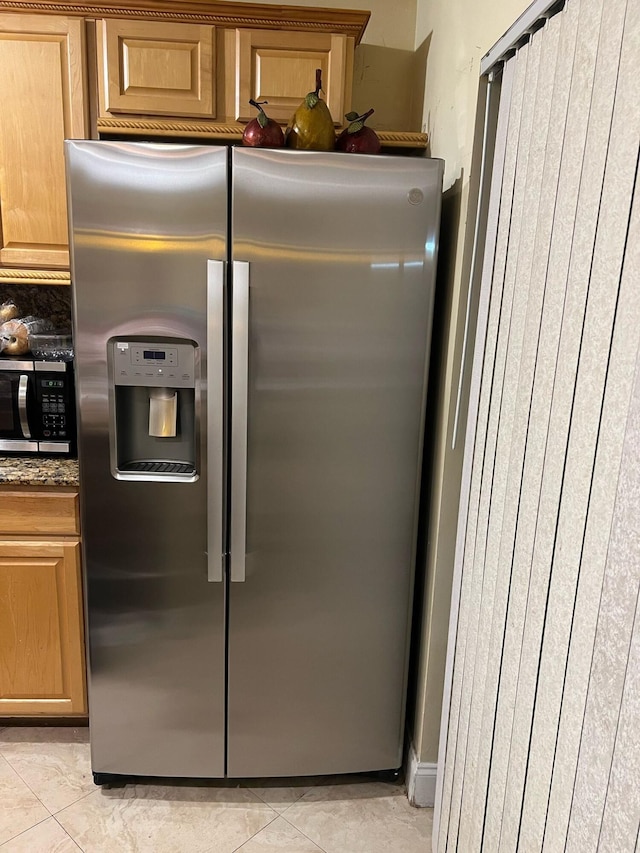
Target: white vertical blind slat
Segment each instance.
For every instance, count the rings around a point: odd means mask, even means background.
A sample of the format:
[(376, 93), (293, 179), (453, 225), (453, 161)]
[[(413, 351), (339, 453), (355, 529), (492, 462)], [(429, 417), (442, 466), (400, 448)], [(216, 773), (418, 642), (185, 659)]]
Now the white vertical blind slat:
[[(513, 382), (509, 374), (509, 351), (521, 344), (521, 332), (526, 305), (526, 290), (516, 286), (526, 220), (523, 216), (528, 168), (532, 162), (531, 149), (537, 75), (541, 48), (541, 35), (537, 34), (529, 45), (525, 84), (526, 97), (523, 102), (518, 161), (517, 165), (504, 293), (510, 300), (510, 316), (507, 321), (503, 310), (497, 345), (493, 400), (490, 411), (489, 430), (490, 442), (485, 462), (480, 518), (485, 534), (481, 549), (477, 549), (478, 575), (482, 579), (478, 617), (479, 628), (472, 674), (468, 682), (470, 704), (459, 844), (463, 849), (469, 845), (470, 822), (472, 818), (477, 755), (482, 717), (482, 702), (486, 671), (491, 620), (495, 599), (497, 561), (495, 541), (499, 533), (504, 505), (504, 469), (500, 462), (501, 453), (507, 456), (511, 432)], [(501, 393), (497, 393), (496, 386), (499, 382)]]
[[(638, 561), (640, 538), (638, 511), (640, 495), (640, 468), (637, 463), (640, 446), (640, 398), (636, 392), (629, 418), (602, 594), (577, 775), (566, 847), (568, 853), (587, 853), (598, 849), (602, 819), (620, 714), (640, 584)], [(638, 778), (630, 776), (623, 781), (623, 795), (634, 797), (633, 789), (638, 787)], [(614, 850), (620, 851), (633, 840), (627, 835)]]
[[(476, 670), (469, 743), (467, 767), (475, 784), (464, 788), (463, 811), (466, 819), (461, 828), (459, 846), (463, 849), (474, 849), (481, 841), (500, 662), (510, 575), (510, 560), (501, 559), (509, 529), (515, 525), (520, 479), (521, 448), (524, 444), (530, 397), (524, 390), (526, 385), (523, 374), (532, 373), (535, 362), (535, 348), (543, 291), (542, 284), (532, 281), (532, 274), (544, 161), (544, 154), (549, 126), (553, 73), (537, 74), (540, 67), (553, 70), (556, 59), (561, 19), (556, 19), (533, 36), (528, 65), (536, 51), (536, 81), (533, 85), (533, 73), (528, 73), (527, 82), (531, 97), (531, 134), (524, 183), (521, 226), (514, 274), (514, 299), (508, 339), (499, 424), (485, 562), (485, 583), (480, 620), (485, 627), (480, 639)], [(516, 466), (509, 464), (517, 456)]]
[(491, 384), (487, 389), (488, 399), (488, 411), (485, 447), (482, 460), (475, 540), (472, 553), (473, 557), (472, 581), (469, 594), (470, 608), (469, 625), (460, 703), (459, 754), (464, 754), (464, 761), (459, 761), (453, 789), (451, 813), (457, 834), (459, 830), (464, 785), (473, 779), (467, 768), (469, 729), (474, 683), (478, 666), (478, 643), (482, 644), (482, 634), (484, 627), (480, 621), (483, 597), (486, 593), (485, 556), (493, 483), (494, 465), (507, 346), (513, 306), (517, 250), (522, 219), (521, 213), (533, 111), (532, 98), (524, 98), (527, 89), (526, 80), (537, 76), (537, 62), (539, 50), (530, 44), (517, 56), (512, 114), (519, 117), (519, 139), (517, 147), (515, 180), (510, 218), (501, 306)]
[(444, 775), (438, 783), (437, 853), (628, 853), (640, 839), (640, 748), (637, 744), (640, 565), (640, 398), (630, 410), (634, 379), (640, 385), (640, 194), (636, 186), (640, 144), (640, 4), (635, 0), (567, 0), (564, 9), (553, 16), (509, 62), (511, 88), (500, 103), (499, 126), (506, 129), (502, 178), (493, 180), (488, 229), (483, 271), (457, 540), (455, 608), (450, 629), (456, 651), (448, 665), (451, 679), (448, 725), (443, 724)]
[[(567, 658), (582, 556), (632, 183), (626, 185), (626, 196), (620, 200), (624, 209), (624, 223), (617, 214), (613, 219), (617, 226), (611, 229), (612, 213), (618, 210), (618, 200), (610, 196), (605, 173), (626, 0), (607, 0), (606, 17), (600, 33), (580, 199), (576, 221), (568, 288), (582, 293), (587, 286), (586, 309), (568, 315), (563, 331), (571, 339), (572, 360), (577, 349), (578, 373), (559, 389), (558, 402), (563, 409), (562, 420), (569, 421), (569, 436), (564, 449), (564, 470), (551, 558), (552, 561), (531, 741), (535, 749), (530, 750), (519, 840), (525, 848), (541, 849), (562, 702)], [(589, 204), (582, 200), (582, 187), (596, 184), (592, 195), (595, 217), (581, 220), (581, 212), (589, 213)], [(570, 724), (580, 728), (581, 715)], [(603, 266), (599, 258), (606, 256), (609, 262)]]
[(533, 536), (533, 548), (529, 551), (531, 540), (521, 543), (522, 569), (530, 575), (511, 740), (499, 852), (516, 850), (520, 830), (543, 635), (556, 529), (579, 348), (580, 334), (586, 299), (586, 281), (572, 279), (573, 246), (588, 225), (593, 238), (601, 190), (597, 175), (584, 182), (587, 130), (602, 13), (601, 0), (583, 0), (580, 5), (576, 46), (558, 193), (560, 209), (556, 212), (547, 284), (553, 293), (558, 288), (565, 290), (561, 318), (547, 318), (549, 333), (555, 325), (555, 339), (549, 334), (550, 353), (558, 356), (544, 361), (535, 378), (533, 420), (541, 420), (533, 427), (543, 442), (530, 444), (532, 472), (541, 471), (540, 492), (532, 517), (520, 516), (520, 529), (527, 527), (527, 537)]
[(472, 466), (467, 531), (463, 546), (460, 603), (451, 696), (451, 707), (445, 763), (442, 804), (439, 826), (439, 850), (444, 851), (447, 846), (447, 839), (457, 832), (457, 816), (452, 817), (452, 805), (454, 801), (454, 785), (458, 785), (457, 797), (459, 802), (462, 769), (458, 763), (460, 754), (464, 760), (464, 752), (458, 744), (458, 733), (461, 729), (461, 696), (467, 649), (471, 659), (470, 622), (473, 617), (471, 589), (473, 582), (474, 553), (484, 454), (486, 449), (488, 416), (497, 338), (502, 306), (502, 290), (510, 225), (523, 89), (526, 64), (513, 59), (511, 97), (508, 107), (507, 138), (491, 295), (477, 422), (475, 449)]
[[(544, 299), (540, 312), (532, 311), (528, 319), (527, 340), (538, 338), (524, 349), (524, 372), (527, 377), (519, 407), (526, 410), (527, 426), (525, 463), (515, 458), (511, 462), (520, 486), (520, 495), (515, 497), (516, 529), (506, 531), (499, 559), (511, 568), (508, 609), (502, 653), (494, 732), (484, 730), (491, 747), (491, 774), (487, 785), (484, 842), (487, 850), (498, 850), (516, 692), (529, 578), (529, 567), (535, 526), (530, 522), (535, 515), (540, 487), (543, 452), (538, 452), (538, 465), (531, 466), (531, 444), (543, 450), (549, 413), (540, 418), (541, 402), (533, 397), (535, 382), (544, 366), (549, 375), (555, 367), (557, 332), (548, 330), (560, 322), (565, 287), (552, 277), (547, 283), (547, 272), (553, 236), (564, 227), (567, 221), (557, 197), (576, 36), (579, 2), (572, 2), (564, 14), (557, 16), (548, 23), (560, 28), (548, 131), (545, 142), (544, 165), (532, 275), (532, 281)], [(513, 553), (507, 553), (508, 545), (512, 545)], [(536, 360), (533, 365), (526, 360)]]
[[(640, 298), (637, 287), (638, 271), (634, 260), (637, 249), (631, 236), (626, 242), (626, 257), (615, 322), (600, 432), (575, 607), (545, 837), (545, 851), (563, 851), (566, 835), (581, 732), (608, 542), (606, 531), (610, 529), (623, 437), (621, 426), (624, 422), (631, 392), (640, 325)], [(640, 103), (636, 77), (640, 50), (629, 50), (629, 38), (625, 36), (616, 93), (615, 111), (608, 155), (597, 246), (595, 251), (592, 279), (615, 292), (617, 288), (614, 278), (620, 268), (621, 246), (625, 236), (640, 133)], [(631, 9), (628, 3), (626, 32), (629, 28)], [(589, 351), (592, 342), (587, 338)]]
[[(457, 533), (457, 552), (454, 574), (449, 634), (449, 643), (453, 644), (456, 636), (460, 606), (461, 554), (466, 536), (471, 480), (472, 462), (476, 438), (477, 419), (491, 302), (491, 281), (493, 273), (500, 212), (509, 114), (515, 62), (512, 58), (505, 64), (500, 77), (500, 98), (491, 175), (490, 197), (487, 214), (486, 247), (483, 258), (482, 282), (477, 315), (475, 349), (469, 395), (468, 419), (465, 443), (465, 459), (462, 473), (459, 517)], [(439, 826), (443, 821), (443, 805), (444, 773), (439, 770), (437, 777), (433, 835), (435, 848), (440, 835)], [(448, 739), (451, 702), (451, 696), (445, 688), (443, 699), (443, 718), (447, 722), (441, 726), (439, 753), (445, 755)], [(448, 659), (444, 685), (451, 684), (453, 661)]]
[[(639, 579), (637, 559), (615, 559), (616, 540), (612, 533), (598, 622), (579, 759), (569, 836), (569, 846), (580, 844), (583, 851), (595, 850), (606, 791), (606, 772), (610, 766), (622, 687), (621, 658), (626, 659), (634, 608), (629, 596), (634, 600)], [(592, 279), (600, 284), (603, 292), (599, 305), (604, 305), (604, 290), (614, 290), (612, 277), (620, 274), (620, 257), (627, 245), (628, 212), (636, 178), (640, 135), (640, 90), (637, 83), (637, 70), (640, 53), (640, 17), (637, 3), (631, 2), (628, 8), (605, 181), (601, 218), (593, 263)], [(629, 311), (628, 298), (624, 290), (619, 297)], [(591, 325), (603, 320), (601, 309)], [(628, 475), (623, 464), (621, 477)], [(614, 428), (622, 429), (619, 422)]]
[[(640, 827), (640, 751), (638, 747), (638, 723), (640, 719), (640, 608), (637, 602), (619, 717), (613, 758), (608, 785), (598, 848), (603, 853), (632, 853)], [(626, 559), (635, 565), (636, 577), (640, 571), (640, 484), (638, 480), (640, 449), (640, 351), (636, 368), (632, 411), (627, 424), (625, 454), (621, 466), (626, 472), (618, 488), (619, 495), (612, 539), (615, 544), (616, 531), (626, 539)], [(640, 278), (640, 190), (636, 177), (636, 187), (621, 288), (623, 293), (628, 293), (633, 301), (633, 309), (627, 313), (627, 305), (620, 302), (612, 355), (612, 364), (617, 360), (616, 344), (627, 362), (628, 358), (624, 343), (626, 336), (639, 335), (640, 294), (636, 285)], [(616, 548), (612, 547), (611, 557), (616, 556)]]
[[(637, 602), (625, 682), (622, 697), (616, 742), (598, 848), (603, 853), (633, 853), (640, 825), (640, 785), (632, 782), (640, 778), (640, 767), (637, 744), (638, 731), (637, 727), (640, 716), (640, 602)], [(640, 449), (636, 443), (634, 454), (637, 460)], [(636, 388), (636, 400), (640, 399), (639, 382)], [(636, 517), (634, 530), (636, 534), (640, 528)], [(635, 493), (636, 507), (640, 501), (640, 495)]]

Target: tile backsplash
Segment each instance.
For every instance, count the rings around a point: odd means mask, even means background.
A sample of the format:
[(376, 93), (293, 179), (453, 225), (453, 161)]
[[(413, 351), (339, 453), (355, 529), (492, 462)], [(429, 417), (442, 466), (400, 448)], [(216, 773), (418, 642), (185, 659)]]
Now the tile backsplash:
[(30, 315), (51, 321), (54, 330), (71, 330), (72, 319), (71, 302), (71, 287), (55, 285), (9, 285), (0, 286), (0, 304), (6, 301), (13, 300), (20, 310), (20, 317)]

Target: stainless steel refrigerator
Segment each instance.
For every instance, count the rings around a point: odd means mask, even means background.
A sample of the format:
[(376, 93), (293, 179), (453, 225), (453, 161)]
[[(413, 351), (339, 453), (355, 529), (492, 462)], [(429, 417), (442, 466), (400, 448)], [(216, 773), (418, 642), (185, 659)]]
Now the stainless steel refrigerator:
[(66, 143), (71, 241), (84, 560), (88, 622), (92, 766), (97, 783), (117, 774), (182, 777), (274, 777), (394, 769), (401, 765), (418, 501), (442, 173), (442, 161), (419, 158), (100, 141)]

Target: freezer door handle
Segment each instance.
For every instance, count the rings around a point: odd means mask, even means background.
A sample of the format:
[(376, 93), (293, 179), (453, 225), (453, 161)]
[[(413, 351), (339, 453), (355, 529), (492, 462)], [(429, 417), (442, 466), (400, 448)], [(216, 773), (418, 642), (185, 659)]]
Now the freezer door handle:
[(207, 482), (207, 576), (208, 582), (222, 582), (224, 553), (223, 540), (224, 455), (223, 438), (223, 382), (224, 360), (223, 340), (224, 324), (224, 261), (207, 260), (207, 379), (206, 383), (207, 417), (207, 457), (208, 461)]
[(233, 261), (232, 334), (231, 443), (231, 520), (230, 543), (230, 578), (232, 582), (245, 582), (246, 531), (247, 429), (248, 394), (249, 294), (249, 266), (247, 262)]

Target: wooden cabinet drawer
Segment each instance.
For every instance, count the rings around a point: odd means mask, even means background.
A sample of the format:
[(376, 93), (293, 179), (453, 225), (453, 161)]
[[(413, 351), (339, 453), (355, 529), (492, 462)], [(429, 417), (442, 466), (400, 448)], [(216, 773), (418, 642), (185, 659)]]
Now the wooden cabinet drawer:
[(281, 122), (287, 122), (306, 94), (315, 88), (315, 69), (322, 68), (323, 94), (335, 123), (341, 125), (345, 113), (350, 110), (354, 39), (342, 34), (295, 32), (239, 29), (225, 33), (225, 62), (227, 79), (235, 79), (234, 104), (227, 103), (227, 112), (233, 111), (233, 117), (238, 120), (250, 120), (257, 112), (249, 105), (249, 99), (269, 101), (267, 111), (270, 117)]
[(215, 30), (214, 26), (110, 19), (97, 22), (100, 116), (107, 116), (114, 113), (183, 116), (205, 118), (215, 118)]
[(3, 491), (0, 495), (0, 534), (16, 534), (37, 535), (45, 534), (68, 535), (77, 535), (79, 531), (79, 509), (77, 492), (61, 493), (49, 493), (41, 491)]

